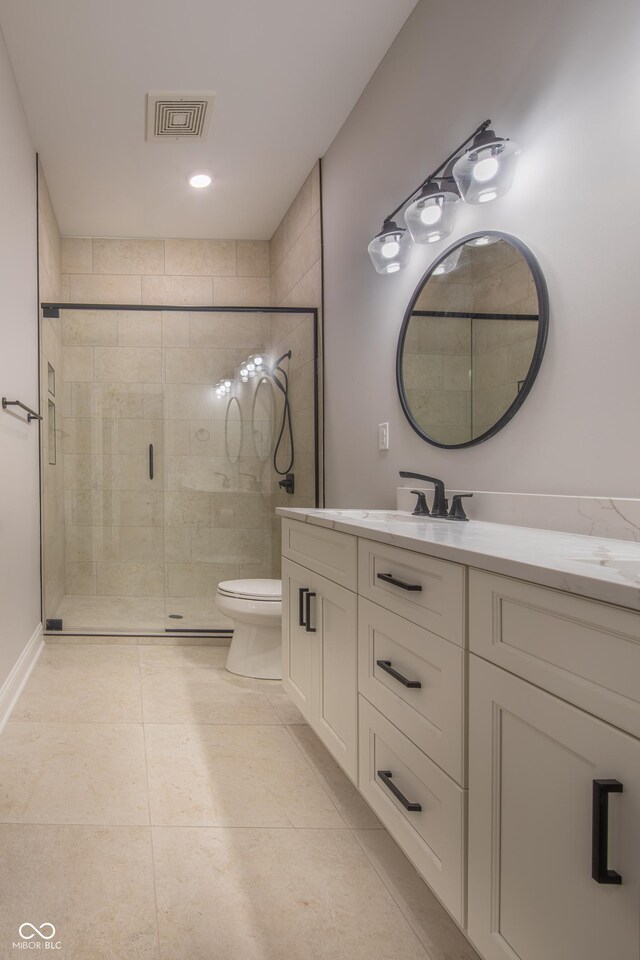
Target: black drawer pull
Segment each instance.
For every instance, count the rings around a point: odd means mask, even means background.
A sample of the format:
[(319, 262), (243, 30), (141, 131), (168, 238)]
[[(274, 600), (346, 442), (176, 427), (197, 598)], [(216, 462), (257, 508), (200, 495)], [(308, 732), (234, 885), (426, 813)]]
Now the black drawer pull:
[(396, 578), (391, 574), (384, 574), (378, 573), (377, 576), (378, 579), (408, 591), (422, 592), (423, 587), (419, 584), (409, 584)]
[(154, 479), (154, 448), (151, 442), (148, 449), (148, 471), (149, 479), (152, 480)]
[(380, 770), (376, 772), (378, 776), (390, 791), (400, 802), (406, 810), (413, 812), (422, 812), (422, 804), (410, 802), (392, 782), (392, 772), (387, 770)]
[(316, 593), (309, 590), (307, 590), (305, 596), (305, 621), (304, 625), (307, 632), (316, 632), (316, 628), (311, 626), (311, 597), (316, 598)]
[(390, 660), (377, 660), (376, 663), (378, 667), (387, 673), (406, 687), (411, 688), (421, 688), (422, 686), (421, 681), (410, 680), (405, 677), (396, 670), (392, 668)]
[(306, 628), (306, 623), (304, 613), (304, 600), (305, 594), (309, 592), (309, 588), (299, 588), (299, 626), (305, 626)]
[(609, 793), (623, 793), (623, 785), (620, 781), (613, 779), (593, 780), (592, 833), (592, 876), (595, 881), (601, 884), (622, 884), (622, 878), (620, 874), (608, 868), (608, 825)]

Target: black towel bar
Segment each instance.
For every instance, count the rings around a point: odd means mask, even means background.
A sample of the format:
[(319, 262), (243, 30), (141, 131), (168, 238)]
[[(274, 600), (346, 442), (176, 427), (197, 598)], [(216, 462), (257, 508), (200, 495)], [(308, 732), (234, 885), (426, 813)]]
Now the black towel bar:
[(9, 406), (17, 406), (26, 411), (27, 413), (27, 422), (31, 422), (33, 420), (42, 420), (42, 416), (37, 413), (20, 401), (15, 400), (10, 402), (6, 397), (2, 397), (2, 408), (6, 410)]

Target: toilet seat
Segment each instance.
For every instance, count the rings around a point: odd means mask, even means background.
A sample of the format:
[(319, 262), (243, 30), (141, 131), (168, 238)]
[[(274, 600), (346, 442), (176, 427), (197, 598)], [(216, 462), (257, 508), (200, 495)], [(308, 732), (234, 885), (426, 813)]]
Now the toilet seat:
[(251, 600), (265, 602), (282, 602), (282, 584), (280, 580), (272, 579), (247, 579), (243, 580), (232, 580), (219, 583), (217, 592), (223, 596), (245, 600)]

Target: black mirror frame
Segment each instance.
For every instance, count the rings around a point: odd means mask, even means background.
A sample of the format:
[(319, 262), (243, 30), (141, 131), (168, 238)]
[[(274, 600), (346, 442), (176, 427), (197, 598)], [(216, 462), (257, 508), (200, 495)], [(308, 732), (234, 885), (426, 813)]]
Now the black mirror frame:
[[(447, 248), (437, 259), (432, 262), (417, 286), (406, 310), (399, 335), (396, 359), (396, 377), (398, 393), (404, 414), (412, 428), (422, 439), (435, 446), (445, 449), (456, 449), (474, 446), (489, 439), (502, 429), (513, 417), (522, 405), (531, 389), (539, 371), (547, 342), (549, 322), (549, 301), (545, 279), (538, 262), (531, 251), (523, 242), (509, 234), (497, 231), (485, 230), (467, 235)], [(521, 253), (530, 270), (534, 280), (539, 306), (539, 323), (536, 344), (530, 368), (519, 392), (511, 405), (494, 425), (482, 435), (465, 442), (456, 444), (441, 443), (427, 434), (418, 424), (412, 414), (406, 398), (402, 368), (402, 363), (406, 334), (415, 304), (423, 289), (436, 267), (456, 249), (470, 241), (485, 236), (493, 236), (506, 241)]]

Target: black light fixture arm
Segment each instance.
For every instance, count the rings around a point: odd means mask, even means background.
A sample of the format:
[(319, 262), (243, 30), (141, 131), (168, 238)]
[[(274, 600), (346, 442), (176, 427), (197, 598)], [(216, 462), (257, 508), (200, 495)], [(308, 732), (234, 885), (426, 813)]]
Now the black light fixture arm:
[(492, 121), (488, 119), (481, 124), (430, 174), (385, 218), (385, 223), (392, 220), (425, 185), (434, 180), (450, 178), (441, 178), (438, 176), (464, 148), (480, 134), (490, 127)]

